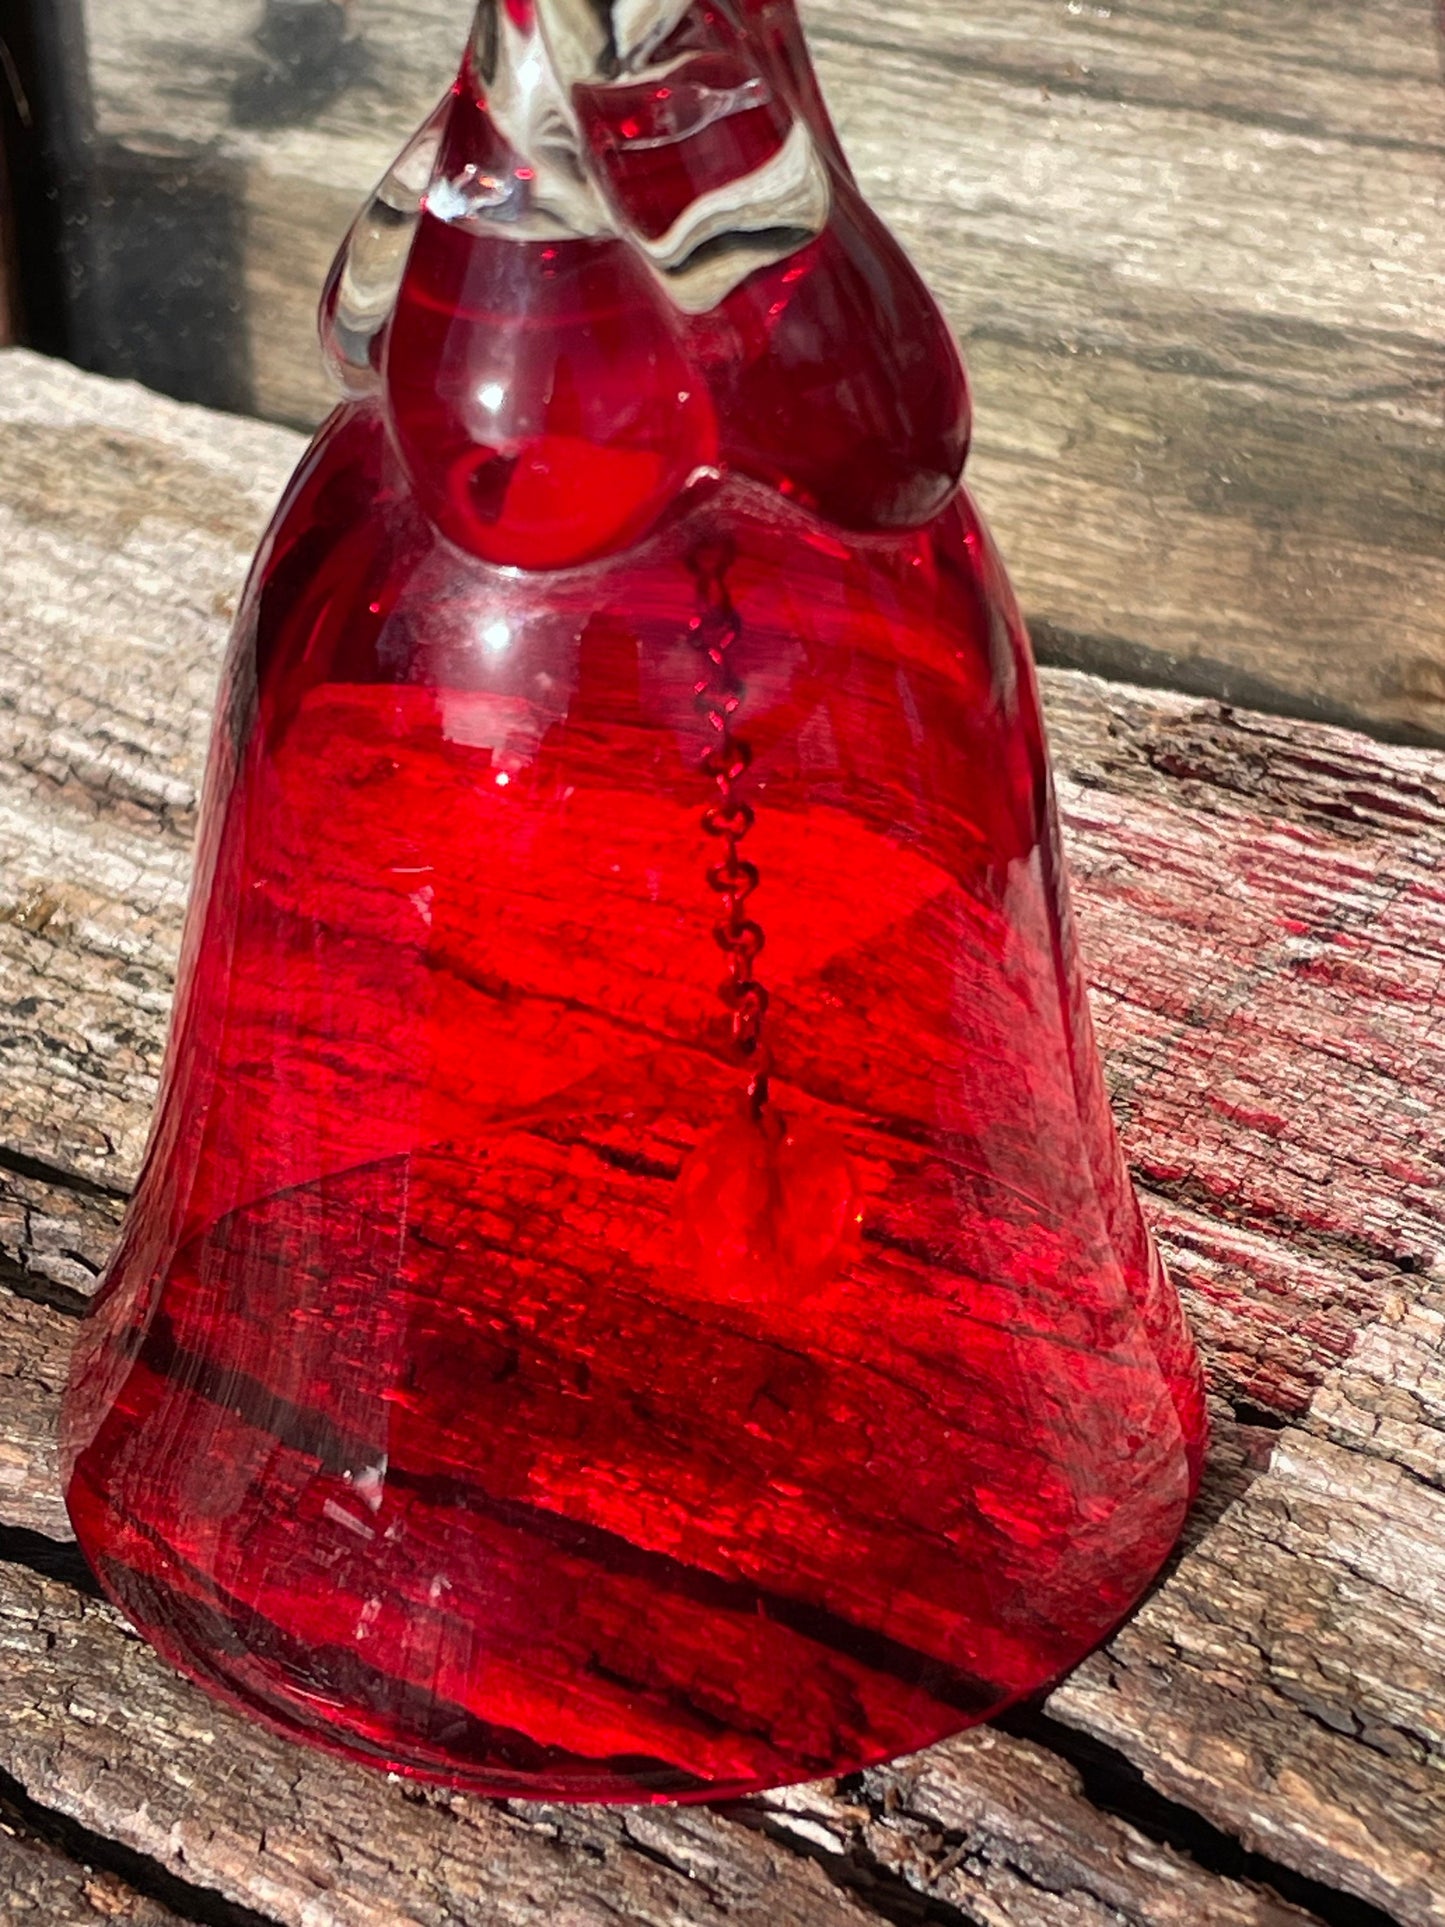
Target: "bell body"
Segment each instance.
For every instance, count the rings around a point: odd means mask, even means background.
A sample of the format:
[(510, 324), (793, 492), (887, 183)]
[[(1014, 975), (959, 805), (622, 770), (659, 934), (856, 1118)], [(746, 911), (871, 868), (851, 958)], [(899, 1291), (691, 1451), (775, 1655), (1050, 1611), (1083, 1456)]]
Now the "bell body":
[[(493, 1793), (624, 1800), (713, 1797), (849, 1769), (924, 1745), (1047, 1685), (1113, 1629), (1168, 1556), (1193, 1493), (1204, 1432), (1198, 1363), (1124, 1172), (1100, 1077), (1073, 943), (1031, 661), (1001, 567), (957, 476), (967, 432), (961, 373), (940, 358), (917, 281), (876, 253), (784, 25), (739, 38), (811, 134), (828, 189), (820, 231), (689, 312), (642, 243), (717, 184), (721, 162), (629, 184), (625, 154), (594, 170), (616, 232), (558, 237), (445, 221), (485, 118), (473, 57), (416, 168), (429, 185), (372, 339), (334, 286), (353, 390), (306, 456), (257, 559), (227, 662), (164, 1090), (137, 1198), (77, 1352), (65, 1423), (71, 1517), (107, 1593), (178, 1667), (281, 1731), (399, 1771)], [(854, 383), (810, 440), (786, 416), (831, 329)], [(870, 298), (922, 348), (878, 401), (879, 341), (844, 348)], [(681, 49), (666, 67), (724, 94), (717, 48)], [(652, 124), (574, 86), (581, 127)], [(754, 174), (788, 138), (769, 121), (738, 137)]]

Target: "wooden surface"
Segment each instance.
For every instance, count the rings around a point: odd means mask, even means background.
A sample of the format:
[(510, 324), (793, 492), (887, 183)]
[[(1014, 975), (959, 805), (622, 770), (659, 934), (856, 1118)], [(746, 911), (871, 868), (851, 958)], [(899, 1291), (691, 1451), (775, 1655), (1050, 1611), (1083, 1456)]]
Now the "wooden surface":
[(285, 430), (202, 413), (11, 350), (0, 358), (0, 1465), (0, 1793), (31, 1804), (0, 1847), (13, 1887), (62, 1920), (86, 1919), (83, 1858), (154, 1918), (582, 1927), (819, 1927), (933, 1920), (947, 1927), (1300, 1927), (1300, 1923), (1445, 1923), (1445, 1269), (1439, 1262), (1445, 1078), (1445, 755), (1053, 671), (1044, 683), (1101, 1039), (1130, 1158), (1208, 1358), (1217, 1434), (1205, 1497), (1176, 1571), (1126, 1629), (1035, 1712), (893, 1768), (720, 1811), (573, 1812), (424, 1793), (303, 1753), (231, 1718), (169, 1672), (87, 1588), (57, 1492), (51, 1428), (67, 1350), (137, 1168), (159, 1065), (212, 688), (228, 617), (259, 527), (301, 443)]
[[(1002, 541), (1047, 658), (1324, 719), (1358, 718), (1385, 732), (1445, 743), (1445, 231), (1441, 203), (1445, 118), (1433, 0), (1136, 0), (908, 0), (886, 7), (803, 0), (821, 76), (864, 187), (922, 265), (962, 338), (978, 391), (975, 485)], [(299, 423), (326, 407), (311, 319), (323, 273), (361, 195), (450, 76), (470, 0), (350, 0), (356, 44), (320, 92), (268, 95), (270, 124), (256, 124), (259, 0), (53, 0), (84, 56), (92, 136), (77, 160), (82, 359), (194, 398)]]

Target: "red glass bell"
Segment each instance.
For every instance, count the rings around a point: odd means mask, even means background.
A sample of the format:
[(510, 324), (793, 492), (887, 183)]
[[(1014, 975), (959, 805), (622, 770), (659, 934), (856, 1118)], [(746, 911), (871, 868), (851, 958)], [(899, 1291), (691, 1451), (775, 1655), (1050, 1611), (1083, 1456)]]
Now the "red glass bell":
[(963, 490), (967, 390), (944, 324), (905, 257), (859, 198), (822, 109), (789, 0), (487, 0), (457, 85), (384, 182), (345, 247), (323, 305), (323, 339), (348, 395), (307, 454), (259, 554), (228, 658), (163, 1097), (138, 1194), (78, 1352), (65, 1417), (74, 1528), (110, 1596), (178, 1667), (279, 1729), (390, 1768), (495, 1793), (622, 1799), (706, 1797), (845, 1770), (927, 1744), (1047, 1684), (1111, 1631), (1167, 1557), (1191, 1497), (1204, 1432), (1198, 1364), (1122, 1167), (1100, 1078), (1072, 939), (1029, 649), (1000, 565)]

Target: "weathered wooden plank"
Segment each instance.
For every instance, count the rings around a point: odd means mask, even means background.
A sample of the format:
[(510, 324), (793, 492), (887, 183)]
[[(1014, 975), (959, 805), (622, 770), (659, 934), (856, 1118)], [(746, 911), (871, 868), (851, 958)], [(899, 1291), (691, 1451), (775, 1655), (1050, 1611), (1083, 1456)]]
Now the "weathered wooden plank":
[(1429, 752), (1380, 752), (1358, 740), (1173, 701), (1109, 693), (1106, 740), (1091, 754), (1063, 710), (1064, 680), (1051, 681), (1050, 713), (1095, 991), (1096, 1017), (1129, 1147), (1145, 1187), (1161, 1200), (1157, 1224), (1199, 1325), (1228, 1369), (1220, 1384), (1280, 1413), (1296, 1412), (1394, 1277), (1429, 1268), (1439, 1250), (1440, 953), (1437, 816), (1442, 766)]
[(70, 1859), (24, 1831), (17, 1822), (0, 1815), (0, 1913), (14, 1927), (101, 1927), (102, 1923), (129, 1923), (131, 1927), (170, 1927), (179, 1917), (156, 1901), (135, 1891), (110, 1872), (93, 1870)]
[[(861, 25), (842, 0), (827, 0), (816, 35), (843, 131), (885, 215), (916, 254), (959, 329), (975, 373), (981, 426), (974, 482), (996, 523), (1039, 637), (1062, 658), (1257, 700), (1277, 693), (1382, 720), (1431, 719), (1437, 551), (1424, 528), (1440, 523), (1438, 285), (1442, 260), (1431, 175), (1443, 128), (1428, 8), (1360, 8), (1140, 9), (1018, 10), (1011, 27), (968, 10), (914, 9), (909, 27)], [(1422, 144), (1397, 143), (1386, 130), (1386, 97), (1394, 96)], [(907, 154), (899, 151), (890, 101), (908, 99)], [(1408, 315), (1411, 262), (1421, 303)]]
[[(774, 1922), (783, 1927), (858, 1927), (900, 1914), (896, 1895), (910, 1889), (991, 1927), (1308, 1927), (1315, 1918), (1255, 1884), (1219, 1878), (1089, 1805), (1069, 1768), (1043, 1750), (1001, 1734), (974, 1735), (868, 1779), (878, 1812), (826, 1785), (769, 1797), (725, 1816), (698, 1809), (623, 1812), (486, 1802), (412, 1788), (295, 1749), (224, 1712), (169, 1672), (104, 1606), (16, 1567), (0, 1567), (0, 1760), (44, 1803), (183, 1877), (286, 1923), (565, 1922), (587, 1927), (622, 1921), (682, 1927)], [(808, 1862), (821, 1857), (844, 1890)]]
[[(106, 1189), (129, 1189), (142, 1147), (184, 891), (195, 784), (214, 693), (218, 645), (246, 569), (246, 554), (296, 453), (296, 437), (261, 425), (162, 411), (142, 391), (116, 387), (104, 413), (89, 422), (61, 368), (17, 353), (0, 376), (5, 481), (0, 533), (5, 559), (3, 707), (4, 755), (0, 827), (0, 1010), (5, 1012), (11, 1100), (22, 1108), (6, 1135), (10, 1150), (60, 1164)], [(87, 1207), (98, 1238), (66, 1247), (97, 1263), (112, 1217)], [(165, 604), (172, 619), (158, 627), (153, 616)]]
[[(1445, 739), (1445, 600), (1438, 532), (1445, 517), (1439, 170), (1445, 127), (1431, 0), (1065, 8), (1054, 0), (952, 7), (935, 0), (869, 13), (848, 0), (809, 0), (807, 16), (829, 100), (869, 193), (918, 258), (964, 340), (979, 393), (976, 487), (997, 525), (1040, 640), (1056, 659)], [(253, 125), (244, 106), (258, 11), (252, 0), (84, 0), (96, 137), (93, 284), (101, 338), (135, 310), (138, 340), (93, 352), (228, 404), (307, 421), (325, 404), (310, 322), (316, 287), (355, 201), (444, 83), (468, 11), (463, 0), (351, 1), (358, 56), (277, 125)], [(156, 288), (148, 305), (140, 288), (147, 259)]]
[(921, 61), (1047, 88), (1052, 95), (1081, 95), (1101, 104), (1157, 105), (1305, 133), (1428, 147), (1439, 140), (1438, 68), (1434, 63), (1429, 0), (1369, 0), (1368, 8), (1342, 0), (1305, 4), (1140, 7), (1125, 24), (1108, 5), (1053, 9), (998, 0), (977, 0), (967, 8), (940, 8), (924, 0), (891, 7), (884, 18), (870, 19), (850, 0), (803, 0), (811, 38), (820, 47), (838, 39), (905, 50)]
[[(1268, 1467), (1122, 1634), (1051, 1696), (1048, 1712), (1119, 1748), (1161, 1793), (1196, 1810), (1258, 1852), (1374, 1904), (1409, 1926), (1433, 1927), (1445, 1913), (1445, 1651), (1445, 1295), (1432, 1291), (1422, 1300), (1394, 1297), (1316, 1394), (1302, 1427), (1280, 1435)], [(925, 1891), (945, 1862), (948, 1893), (981, 1919), (1011, 1918), (992, 1887), (999, 1854), (1025, 1853), (1024, 1868), (1055, 1892), (1074, 1881), (1091, 1900), (1107, 1896), (1107, 1874), (1079, 1851), (1099, 1838), (1074, 1833), (1052, 1802), (1071, 1793), (1068, 1769), (1036, 1762), (1020, 1784), (1016, 1741), (994, 1762), (991, 1735), (972, 1735), (880, 1776), (864, 1776), (864, 1794), (805, 1789), (777, 1798), (782, 1809), (834, 1837), (839, 1853), (857, 1842)], [(984, 1805), (1015, 1790), (1018, 1804), (1003, 1818), (991, 1805), (981, 1841), (969, 1828)], [(1165, 1919), (1176, 1892), (1164, 1882), (1157, 1895)]]
[(1191, 1804), (1253, 1846), (1386, 1909), (1411, 1927), (1445, 1920), (1445, 1614), (1445, 1403), (1445, 1299), (1394, 1302), (1364, 1334), (1355, 1355), (1324, 1383), (1303, 1428), (1282, 1434), (1269, 1469), (1124, 1632), (1053, 1695), (1051, 1711), (1118, 1746), (1162, 1792)]

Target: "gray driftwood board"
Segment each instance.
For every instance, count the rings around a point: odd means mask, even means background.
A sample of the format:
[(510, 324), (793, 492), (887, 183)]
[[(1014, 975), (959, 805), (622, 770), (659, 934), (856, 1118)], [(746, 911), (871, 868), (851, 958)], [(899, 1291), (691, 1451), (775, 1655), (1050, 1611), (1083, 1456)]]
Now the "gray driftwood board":
[[(1445, 743), (1445, 220), (1445, 118), (1433, 0), (1113, 0), (911, 0), (884, 8), (847, 0), (804, 0), (824, 87), (866, 190), (920, 262), (964, 341), (978, 395), (975, 485), (1007, 548), (1036, 636), (1049, 659)], [(257, 98), (259, 0), (51, 0), (82, 77), (73, 236), (84, 291), (80, 348), (93, 365), (224, 406), (304, 423), (326, 406), (311, 317), (326, 265), (363, 192), (450, 77), (471, 0), (349, 0), (355, 40), (327, 80)]]
[(968, 1736), (905, 1765), (720, 1811), (573, 1812), (420, 1793), (306, 1754), (244, 1726), (177, 1679), (85, 1588), (56, 1485), (52, 1424), (68, 1346), (137, 1169), (159, 1065), (213, 683), (228, 618), (256, 535), (301, 443), (290, 431), (200, 412), (12, 350), (0, 358), (0, 1498), (0, 1808), (12, 1801), (0, 1875), (39, 1918), (133, 1917), (521, 1927), (865, 1927), (880, 1920), (1003, 1927), (1286, 1927), (1286, 1923), (1445, 1923), (1445, 1274), (1438, 1255), (1445, 1132), (1445, 755), (1052, 670), (1043, 677), (1101, 1040), (1120, 1122), (1149, 1209), (1208, 1356), (1217, 1432), (1206, 1493), (1178, 1568), (1127, 1628), (1025, 1723)]

